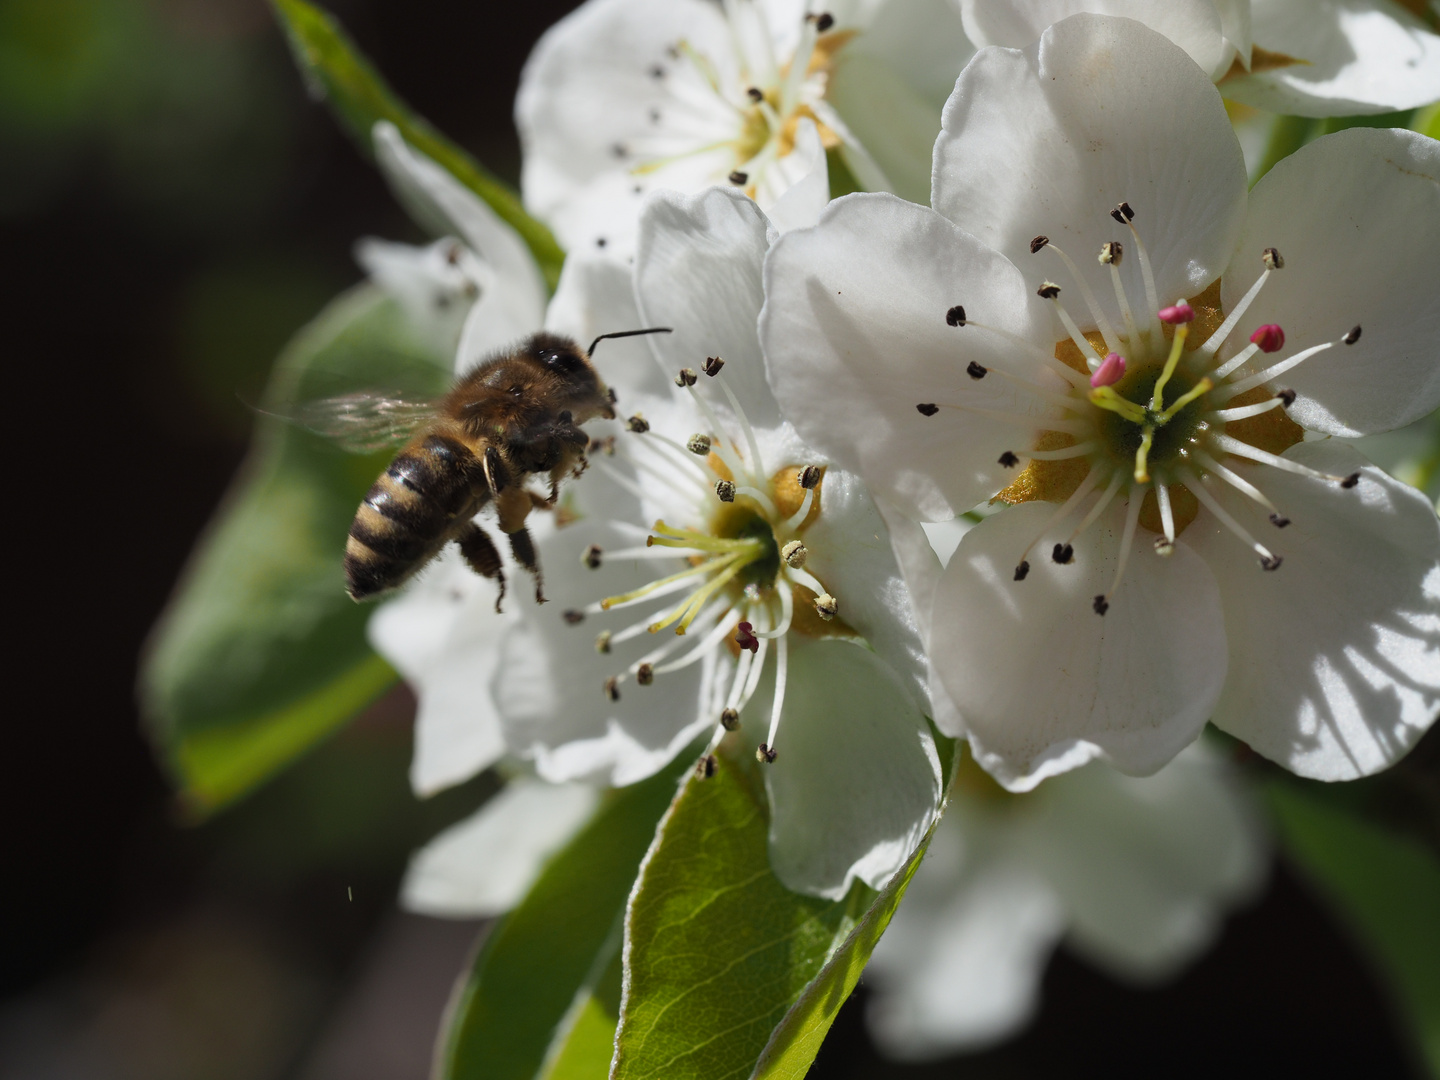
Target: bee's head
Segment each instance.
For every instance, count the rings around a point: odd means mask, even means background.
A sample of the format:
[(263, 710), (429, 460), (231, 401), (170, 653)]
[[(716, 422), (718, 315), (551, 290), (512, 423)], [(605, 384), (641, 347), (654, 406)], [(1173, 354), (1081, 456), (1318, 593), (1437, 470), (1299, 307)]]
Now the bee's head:
[(537, 369), (537, 378), (546, 388), (546, 397), (556, 411), (570, 411), (580, 424), (596, 416), (613, 418), (614, 414), (608, 390), (585, 354), (572, 338), (543, 332), (532, 336), (524, 345), (523, 354)]

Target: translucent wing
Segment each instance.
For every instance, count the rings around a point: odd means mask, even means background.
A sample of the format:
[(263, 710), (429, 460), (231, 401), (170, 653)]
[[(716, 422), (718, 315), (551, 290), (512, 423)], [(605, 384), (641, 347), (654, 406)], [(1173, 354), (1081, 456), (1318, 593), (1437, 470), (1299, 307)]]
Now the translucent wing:
[(299, 406), (288, 417), (307, 429), (332, 440), (349, 452), (366, 453), (401, 444), (435, 413), (435, 401), (410, 399), (373, 392), (355, 392), (343, 395), (311, 401)]

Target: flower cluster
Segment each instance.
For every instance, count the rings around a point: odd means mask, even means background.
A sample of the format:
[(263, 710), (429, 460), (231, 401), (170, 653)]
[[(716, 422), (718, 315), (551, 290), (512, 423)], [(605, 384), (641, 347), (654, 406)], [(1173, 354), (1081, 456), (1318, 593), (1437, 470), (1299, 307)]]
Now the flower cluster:
[[(771, 868), (789, 890), (832, 899), (891, 880), (950, 804), (908, 902), (875, 956), (875, 1033), (899, 1056), (920, 1057), (1010, 1031), (1030, 1011), (1042, 959), (1062, 936), (1118, 972), (1150, 979), (1193, 957), (1263, 874), (1264, 833), (1223, 757), (1198, 742), (1207, 722), (1297, 775), (1334, 781), (1366, 776), (1398, 761), (1440, 713), (1440, 521), (1427, 497), (1368, 462), (1349, 440), (1407, 426), (1440, 406), (1440, 143), (1407, 130), (1359, 127), (1320, 137), (1273, 167), (1253, 189), (1224, 99), (1291, 115), (1332, 116), (1411, 108), (1440, 98), (1440, 40), (1423, 18), (1381, 2), (1314, 5), (1304, 0), (852, 0), (825, 11), (786, 0), (590, 0), (544, 35), (526, 67), (517, 103), (525, 206), (571, 251), (553, 299), (526, 248), (477, 197), (383, 122), (373, 131), (377, 156), (401, 198), (449, 236), (424, 249), (367, 241), (360, 260), (430, 334), (455, 342), (457, 372), (541, 327), (579, 342), (642, 327), (668, 331), (597, 346), (618, 419), (589, 422), (586, 466), (531, 521), (551, 603), (505, 602), (450, 551), (373, 617), (371, 639), (420, 693), (414, 784), (425, 795), (497, 764), (515, 779), (503, 795), (416, 856), (405, 893), (417, 910), (471, 915), (504, 911), (596, 808), (599, 789), (634, 784), (683, 759), (701, 784), (739, 746), (764, 780)], [(979, 519), (943, 560), (924, 526)]]

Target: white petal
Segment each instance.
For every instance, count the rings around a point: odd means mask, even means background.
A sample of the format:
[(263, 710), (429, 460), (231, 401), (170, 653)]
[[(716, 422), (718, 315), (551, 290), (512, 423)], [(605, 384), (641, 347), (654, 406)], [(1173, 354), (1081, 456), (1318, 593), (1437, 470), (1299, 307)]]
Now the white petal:
[[(946, 108), (943, 131), (936, 144), (932, 202), (936, 209), (1012, 259), (1035, 282), (1050, 276), (1064, 288), (1069, 276), (1052, 254), (1030, 255), (1029, 244), (1036, 235), (1047, 235), (1076, 261), (1115, 324), (1120, 321), (1109, 274), (1094, 258), (1103, 242), (1130, 238), (1108, 215), (1123, 200), (1136, 211), (1135, 225), (1149, 252), (1159, 295), (1165, 303), (1196, 294), (1217, 277), (1230, 257), (1243, 220), (1247, 182), (1242, 154), (1216, 88), (1173, 43), (1134, 21), (1078, 14), (1047, 29), (1037, 45), (1020, 52), (999, 49), (981, 50), (962, 74)], [(1120, 266), (1131, 301), (1144, 296), (1137, 257)], [(1077, 289), (1064, 297), (1077, 321), (1093, 327)]]
[(1186, 52), (1212, 79), (1222, 76), (1229, 67), (1234, 54), (1225, 39), (1221, 19), (1212, 0), (1110, 0), (959, 0), (967, 34), (977, 47), (996, 46), (1023, 49), (1035, 42), (1047, 27), (1079, 12), (1119, 17), (1138, 21), (1168, 38)]
[(465, 321), (455, 355), (454, 365), (457, 376), (462, 376), (483, 362), (511, 349), (527, 336), (540, 328), (535, 311), (530, 305), (516, 302), (514, 292), (489, 266), (482, 266), (476, 277), (480, 284), (480, 296), (471, 309)]
[(1043, 303), (1032, 297), (1017, 269), (934, 212), (884, 194), (847, 196), (832, 203), (819, 226), (780, 237), (765, 264), (766, 303), (759, 326), (772, 388), (803, 438), (905, 512), (921, 518), (951, 518), (1004, 486), (998, 455), (1029, 433), (1022, 427), (948, 409), (928, 419), (915, 411), (919, 402), (959, 402), (1020, 413), (1037, 407), (999, 377), (977, 383), (963, 374), (968, 360), (1028, 375), (1034, 362), (1008, 341), (973, 327), (949, 328), (945, 313), (962, 302), (971, 318), (1016, 334), (1049, 353), (1055, 343)]
[(821, 515), (803, 534), (810, 555), (804, 569), (816, 576), (839, 601), (841, 618), (862, 635), (879, 656), (898, 674), (918, 703), (928, 700), (928, 671), (919, 619), (894, 551), (889, 530), (861, 481), (853, 474), (834, 468), (827, 470), (821, 490)]
[(599, 801), (599, 793), (584, 785), (554, 785), (524, 778), (513, 781), (469, 818), (443, 831), (413, 856), (401, 888), (401, 904), (406, 910), (425, 915), (455, 918), (491, 917), (504, 913), (521, 900), (538, 877), (548, 857), (564, 846), (590, 817)]
[(424, 797), (465, 780), (497, 761), (506, 751), (492, 689), (502, 642), (515, 620), (494, 612), (495, 586), (474, 574), (451, 548), (442, 553), (406, 591), (377, 610), (367, 626), (371, 645), (401, 672), (418, 696), (414, 752), (410, 775), (415, 794)]
[[(683, 568), (683, 560), (632, 562), (607, 558), (600, 569), (590, 571), (581, 566), (580, 555), (592, 541), (612, 551), (645, 541), (600, 520), (588, 518), (561, 530), (537, 547), (550, 593), (566, 600), (537, 608), (526, 601), (524, 626), (505, 640), (496, 692), (508, 745), (534, 761), (541, 777), (555, 782), (584, 779), (613, 784), (629, 784), (659, 770), (701, 731), (717, 721), (720, 709), (703, 696), (710, 683), (713, 660), (657, 677), (653, 685), (641, 687), (631, 677), (620, 687), (620, 701), (610, 702), (602, 690), (606, 679), (621, 673), (648, 650), (676, 641), (674, 633), (647, 634), (601, 655), (593, 645), (601, 629), (617, 630), (674, 607), (682, 597), (674, 593), (653, 603), (594, 615), (577, 625), (566, 624), (563, 610), (623, 592)], [(620, 521), (642, 521), (637, 510), (614, 515)], [(574, 486), (604, 478), (587, 475)], [(698, 635), (691, 634), (680, 647), (697, 642)]]
[[(1212, 720), (1259, 752), (1302, 776), (1328, 780), (1351, 779), (1381, 770), (1402, 756), (1432, 724), (1440, 707), (1440, 523), (1425, 496), (1367, 465), (1355, 490), (1263, 468), (1244, 470), (1293, 522), (1282, 532), (1265, 537), (1286, 561), (1274, 574), (1260, 572), (1251, 553), (1211, 520), (1200, 518), (1180, 537), (1209, 563), (1221, 588), (1231, 652), (1229, 678)], [(1364, 462), (1348, 445), (1321, 442), (1296, 444), (1284, 456), (1315, 468), (1346, 475)]]
[(1074, 947), (1104, 968), (1132, 980), (1151, 981), (1167, 977), (1198, 955), (1216, 938), (1226, 909), (1253, 896), (1264, 877), (1266, 848), (1257, 812), (1220, 759), (1196, 743), (1153, 777), (1129, 778), (1098, 763), (1046, 782), (1034, 794), (1042, 812), (1029, 831), (1028, 842), (1070, 915), (1069, 940)]
[(927, 1060), (993, 1043), (1019, 1030), (1036, 1010), (1044, 967), (1064, 928), (1065, 912), (1052, 887), (1026, 853), (1010, 851), (1005, 843), (1011, 830), (986, 819), (992, 816), (958, 803), (951, 806), (889, 927), (874, 952), (864, 978), (873, 988), (866, 1016), (871, 1033), (888, 1056), (902, 1060)]
[[(1355, 346), (1341, 346), (1310, 358), (1281, 380), (1300, 394), (1291, 414), (1307, 428), (1352, 437), (1400, 427), (1432, 411), (1440, 402), (1440, 309), (1433, 288), (1440, 277), (1440, 143), (1406, 130), (1354, 128), (1319, 139), (1279, 163), (1255, 186), (1244, 233), (1222, 284), (1222, 301), (1229, 310), (1262, 270), (1260, 251), (1273, 245), (1282, 253), (1287, 265), (1268, 282), (1246, 316), (1246, 327), (1275, 322), (1284, 328), (1291, 352), (1339, 338), (1358, 323), (1364, 331)], [(1226, 353), (1246, 344), (1244, 332), (1236, 331)]]
[(941, 579), (932, 615), (931, 656), (968, 729), (977, 761), (1010, 790), (1028, 790), (1041, 780), (1100, 756), (1132, 776), (1153, 773), (1197, 737), (1220, 693), (1226, 669), (1225, 637), (1217, 585), (1202, 560), (1179, 548), (1170, 559), (1158, 558), (1138, 539), (1122, 583), (1104, 617), (1092, 611), (1092, 597), (1110, 591), (1118, 558), (1121, 509), (1112, 508), (1074, 542), (1074, 563), (1058, 566), (1048, 555), (1055, 543), (1066, 540), (1073, 519), (1047, 530), (1031, 552), (1028, 578), (1014, 582), (1014, 570), (1027, 544), (1038, 536), (1055, 507), (1031, 502), (1002, 511), (967, 533)]
[(784, 192), (769, 209), (768, 217), (778, 231), (785, 232), (798, 227), (814, 225), (830, 199), (827, 158), (815, 122), (805, 117), (797, 126), (794, 150), (766, 171), (784, 170), (787, 178)]
[(455, 233), (494, 270), (511, 316), (533, 330), (540, 325), (548, 292), (539, 269), (520, 235), (498, 217), (493, 210), (435, 162), (407, 145), (394, 125), (380, 120), (373, 128), (372, 136), (376, 159), (398, 197), (420, 223), (442, 234)]
[[(640, 203), (635, 186), (694, 190), (722, 179), (736, 165), (733, 148), (706, 155), (694, 153), (704, 146), (735, 139), (741, 132), (736, 109), (710, 90), (690, 59), (670, 55), (680, 40), (713, 65), (723, 92), (740, 101), (744, 90), (728, 25), (717, 6), (696, 0), (590, 0), (550, 28), (536, 46), (523, 70), (515, 110), (524, 153), (522, 188), (527, 209), (552, 225), (566, 249), (591, 249), (599, 237), (607, 238), (607, 251), (625, 253)], [(634, 166), (680, 155), (675, 170), (633, 175)]]
[(465, 273), (449, 256), (459, 241), (443, 239), (423, 247), (365, 237), (355, 245), (355, 258), (380, 288), (400, 302), (414, 327), (438, 353), (448, 359), (454, 355), (465, 320), (473, 301), (467, 290), (471, 283)]
[[(601, 334), (646, 328), (635, 302), (631, 268), (615, 258), (578, 252), (567, 258), (554, 296), (547, 311), (545, 328), (572, 337), (584, 349)], [(668, 395), (670, 381), (655, 363), (650, 346), (643, 337), (598, 342), (595, 364), (607, 385), (618, 392), (618, 408), (623, 412), (631, 395)]]
[(1254, 45), (1302, 62), (1223, 82), (1225, 96), (1278, 113), (1316, 117), (1375, 113), (1413, 108), (1440, 99), (1440, 37), (1398, 4), (1378, 0), (1252, 0)]
[[(771, 805), (770, 856), (775, 875), (791, 890), (834, 899), (843, 897), (856, 877), (879, 889), (912, 853), (937, 812), (940, 796), (941, 767), (928, 726), (893, 672), (876, 655), (857, 645), (837, 640), (805, 641), (792, 635), (787, 690), (776, 746), (777, 761), (763, 767)], [(744, 711), (745, 736), (757, 744), (765, 738), (773, 695), (773, 662), (760, 689)]]
[[(651, 337), (650, 344), (670, 378), (683, 366), (699, 370), (708, 356), (718, 356), (726, 360), (722, 377), (736, 395), (753, 426), (771, 428), (780, 426), (779, 409), (766, 381), (756, 327), (763, 300), (761, 271), (770, 236), (769, 222), (752, 201), (736, 191), (712, 189), (690, 196), (661, 191), (649, 200), (641, 220), (635, 271), (636, 298), (645, 324), (673, 326), (675, 333)], [(720, 392), (702, 385), (700, 391), (723, 408)]]

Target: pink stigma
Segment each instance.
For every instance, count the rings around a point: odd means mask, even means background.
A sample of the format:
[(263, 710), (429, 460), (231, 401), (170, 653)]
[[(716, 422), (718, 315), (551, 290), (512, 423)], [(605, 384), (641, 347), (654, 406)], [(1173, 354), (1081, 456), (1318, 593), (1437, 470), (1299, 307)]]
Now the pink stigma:
[(1092, 375), (1090, 381), (1091, 388), (1098, 388), (1112, 385), (1120, 380), (1124, 376), (1126, 369), (1126, 361), (1120, 354), (1113, 353), (1108, 354), (1100, 366)]
[(1162, 309), (1157, 313), (1160, 320), (1168, 324), (1176, 325), (1189, 323), (1194, 320), (1195, 314), (1193, 309), (1186, 301), (1182, 300), (1176, 304)]
[(1278, 324), (1266, 324), (1261, 326), (1251, 335), (1249, 340), (1265, 353), (1273, 353), (1283, 348), (1285, 341), (1285, 335), (1283, 330)]
[(759, 639), (753, 634), (753, 625), (747, 621), (742, 621), (737, 625), (736, 644), (742, 649), (754, 653), (758, 652)]

